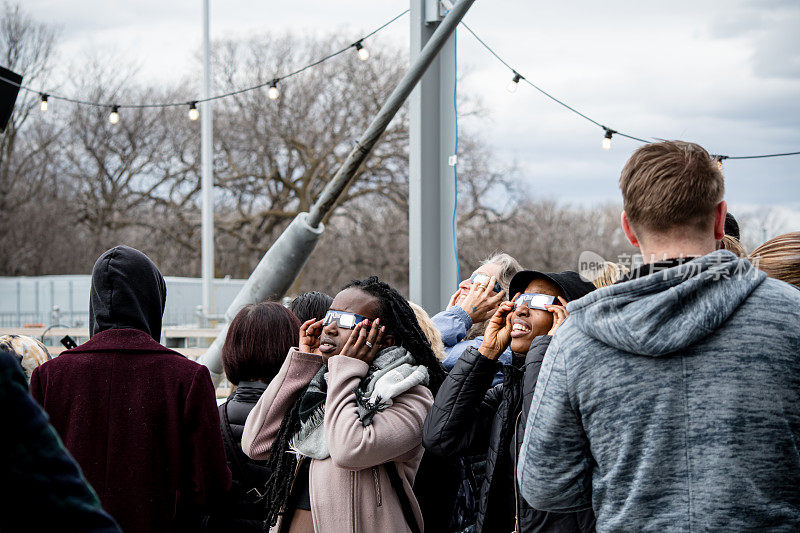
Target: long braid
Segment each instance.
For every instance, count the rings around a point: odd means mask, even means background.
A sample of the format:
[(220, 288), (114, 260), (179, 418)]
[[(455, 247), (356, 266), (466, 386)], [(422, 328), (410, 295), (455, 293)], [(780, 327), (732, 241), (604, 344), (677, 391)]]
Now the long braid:
[(298, 398), (284, 416), (280, 428), (272, 445), (266, 465), (270, 474), (265, 493), (261, 500), (266, 505), (267, 511), (265, 523), (265, 531), (276, 525), (278, 517), (284, 510), (288, 501), (296, 470), (297, 462), (296, 454), (288, 452), (290, 439), (299, 431), (301, 423), (299, 414), (300, 408), (300, 402)]
[(429, 389), (435, 395), (445, 378), (446, 372), (436, 357), (429, 341), (420, 327), (415, 314), (405, 298), (396, 290), (387, 284), (380, 281), (375, 275), (362, 280), (354, 280), (347, 284), (344, 288), (357, 288), (377, 298), (380, 303), (380, 315), (381, 321), (394, 336), (398, 343), (406, 349), (418, 363), (427, 367), (429, 374)]

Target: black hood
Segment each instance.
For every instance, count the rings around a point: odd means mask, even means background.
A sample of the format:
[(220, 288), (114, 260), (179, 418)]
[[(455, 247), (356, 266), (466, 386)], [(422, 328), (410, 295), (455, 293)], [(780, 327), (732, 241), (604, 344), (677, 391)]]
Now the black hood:
[(137, 329), (145, 332), (160, 343), (162, 318), (166, 300), (166, 285), (163, 277), (154, 263), (142, 252), (126, 246), (118, 246), (103, 253), (93, 267), (90, 301), (90, 332), (92, 336), (102, 331), (110, 329)]

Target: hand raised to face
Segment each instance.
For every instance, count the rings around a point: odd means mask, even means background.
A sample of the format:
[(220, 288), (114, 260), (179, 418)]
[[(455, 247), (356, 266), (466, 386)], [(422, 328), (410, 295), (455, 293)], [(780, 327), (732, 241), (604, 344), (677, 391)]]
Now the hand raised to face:
[(323, 325), (323, 320), (311, 319), (302, 324), (299, 331), (299, 344), (298, 348), (300, 352), (319, 354), (320, 336), (322, 332)]
[(484, 338), (478, 352), (490, 359), (495, 360), (508, 348), (511, 341), (511, 331), (512, 329), (511, 316), (514, 306), (513, 300), (500, 304), (496, 311), (492, 316), (488, 323), (484, 333)]
[(349, 338), (341, 350), (341, 355), (361, 360), (370, 365), (382, 347), (382, 343), (385, 332), (385, 327), (380, 325), (380, 317), (373, 321), (365, 320), (357, 324)]
[(549, 305), (545, 306), (547, 310), (553, 314), (553, 325), (548, 334), (552, 336), (563, 323), (565, 319), (569, 316), (566, 310), (567, 301), (559, 295), (558, 298), (562, 305)]
[(474, 323), (478, 323), (483, 322), (491, 317), (505, 297), (506, 291), (494, 292), (496, 284), (496, 280), (495, 276), (491, 276), (486, 284), (476, 283), (472, 283), (466, 296), (458, 305), (468, 314)]

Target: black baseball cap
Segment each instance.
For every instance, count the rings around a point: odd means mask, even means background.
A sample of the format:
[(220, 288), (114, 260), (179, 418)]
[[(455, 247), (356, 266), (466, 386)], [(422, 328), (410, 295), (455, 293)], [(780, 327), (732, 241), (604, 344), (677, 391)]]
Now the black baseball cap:
[(538, 271), (526, 270), (519, 272), (513, 276), (509, 286), (509, 298), (513, 298), (518, 293), (524, 292), (527, 286), (536, 279), (545, 279), (558, 287), (561, 294), (567, 301), (579, 299), (597, 288), (591, 283), (584, 281), (576, 271), (566, 271), (558, 273), (547, 273)]

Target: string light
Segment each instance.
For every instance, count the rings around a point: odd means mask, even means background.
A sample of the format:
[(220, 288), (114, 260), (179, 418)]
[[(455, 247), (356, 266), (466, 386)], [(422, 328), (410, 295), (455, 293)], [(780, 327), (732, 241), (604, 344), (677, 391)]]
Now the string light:
[(189, 109), (188, 116), (190, 120), (195, 121), (200, 117), (199, 112), (196, 106), (197, 102), (192, 102)]
[(509, 93), (516, 93), (520, 80), (524, 79), (520, 74), (514, 71), (514, 75), (512, 81), (508, 83), (507, 89)]
[(113, 107), (112, 105), (112, 110), (108, 118), (110, 123), (113, 124), (117, 124), (119, 121), (119, 106), (115, 105)]
[[(369, 52), (363, 46), (363, 41), (373, 36), (409, 13), (407, 9), (352, 44), (346, 46), (304, 66), (283, 75), (269, 82), (246, 87), (194, 101), (110, 105), (104, 102), (92, 101), (60, 95), (49, 95), (40, 89), (36, 89), (23, 85), (16, 81), (0, 76), (0, 81), (31, 93), (39, 93), (41, 98), (40, 109), (44, 112), (48, 107), (48, 97), (74, 104), (102, 108), (113, 108), (108, 118), (111, 123), (116, 124), (119, 120), (119, 109), (123, 107), (137, 109), (151, 108), (158, 109), (188, 105), (190, 106), (190, 120), (195, 114), (192, 109), (197, 103), (227, 98), (239, 94), (260, 89), (270, 84), (268, 92), (269, 98), (275, 100), (281, 96), (277, 88), (277, 82), (297, 75), (332, 59), (355, 47), (360, 59), (365, 60), (369, 57)], [(611, 135), (615, 134), (644, 143), (650, 143), (651, 141), (613, 130), (609, 130), (593, 119), (550, 94), (520, 74), (485, 42), (465, 23), (461, 21), (460, 25), (470, 32), (477, 41), (500, 62), (515, 74), (507, 88), (511, 93), (515, 92), (520, 81), (523, 81), (548, 98), (606, 131), (606, 135), (602, 144), (603, 148), (610, 149)], [(720, 156), (719, 163), (725, 159), (759, 159), (800, 155), (800, 151), (739, 156), (731, 155)]]
[(713, 157), (716, 161), (719, 170), (722, 170), (723, 164), (723, 160), (728, 158), (727, 156), (721, 155), (717, 155)]
[[(523, 76), (519, 74), (519, 80), (517, 80), (518, 72), (493, 49), (474, 32), (463, 20), (460, 24), (465, 29), (492, 55), (502, 64), (514, 73), (515, 77), (509, 85), (509, 91), (513, 92), (516, 87), (512, 87), (516, 81), (523, 81), (543, 95), (573, 113), (579, 116), (597, 126), (603, 128), (606, 133), (601, 145), (605, 149), (610, 149), (611, 145), (611, 138), (613, 134), (644, 143), (650, 143), (651, 141), (614, 130), (611, 130), (597, 121), (552, 95)], [(736, 160), (770, 158), (792, 156), (800, 155), (800, 150), (791, 152), (751, 155), (740, 156), (730, 155), (720, 156), (724, 159)], [(718, 154), (710, 154), (715, 158)]]
[[(117, 108), (143, 109), (148, 108), (161, 109), (189, 105), (193, 102), (198, 103), (228, 98), (232, 96), (264, 88), (270, 84), (270, 98), (277, 99), (280, 95), (276, 86), (278, 81), (295, 76), (329, 61), (336, 57), (350, 51), (356, 43), (348, 45), (312, 62), (283, 75), (270, 82), (256, 84), (224, 93), (193, 101), (150, 103), (128, 104), (116, 105)], [(360, 38), (357, 42), (362, 44), (363, 52), (359, 51), (359, 57), (366, 55), (365, 59), (369, 56), (367, 50), (363, 48), (363, 41), (377, 34), (411, 12), (407, 9)], [(72, 103), (78, 105), (100, 108), (114, 107), (106, 102), (93, 101), (61, 95), (49, 94), (50, 98)], [(22, 84), (17, 81), (0, 76), (0, 81), (31, 93), (37, 93), (41, 96), (46, 94), (42, 89), (36, 89)]]
[(271, 83), (270, 87), (268, 91), (268, 96), (271, 100), (275, 100), (279, 98), (280, 94), (279, 89), (278, 91), (277, 85), (279, 80), (276, 77)]
[(602, 148), (606, 150), (610, 150), (612, 142), (613, 133), (617, 132), (608, 128), (604, 127), (605, 133), (604, 137), (601, 144)]
[(360, 40), (353, 45), (357, 51), (358, 56), (360, 60), (364, 61), (368, 60), (370, 55), (368, 50), (364, 46)]

